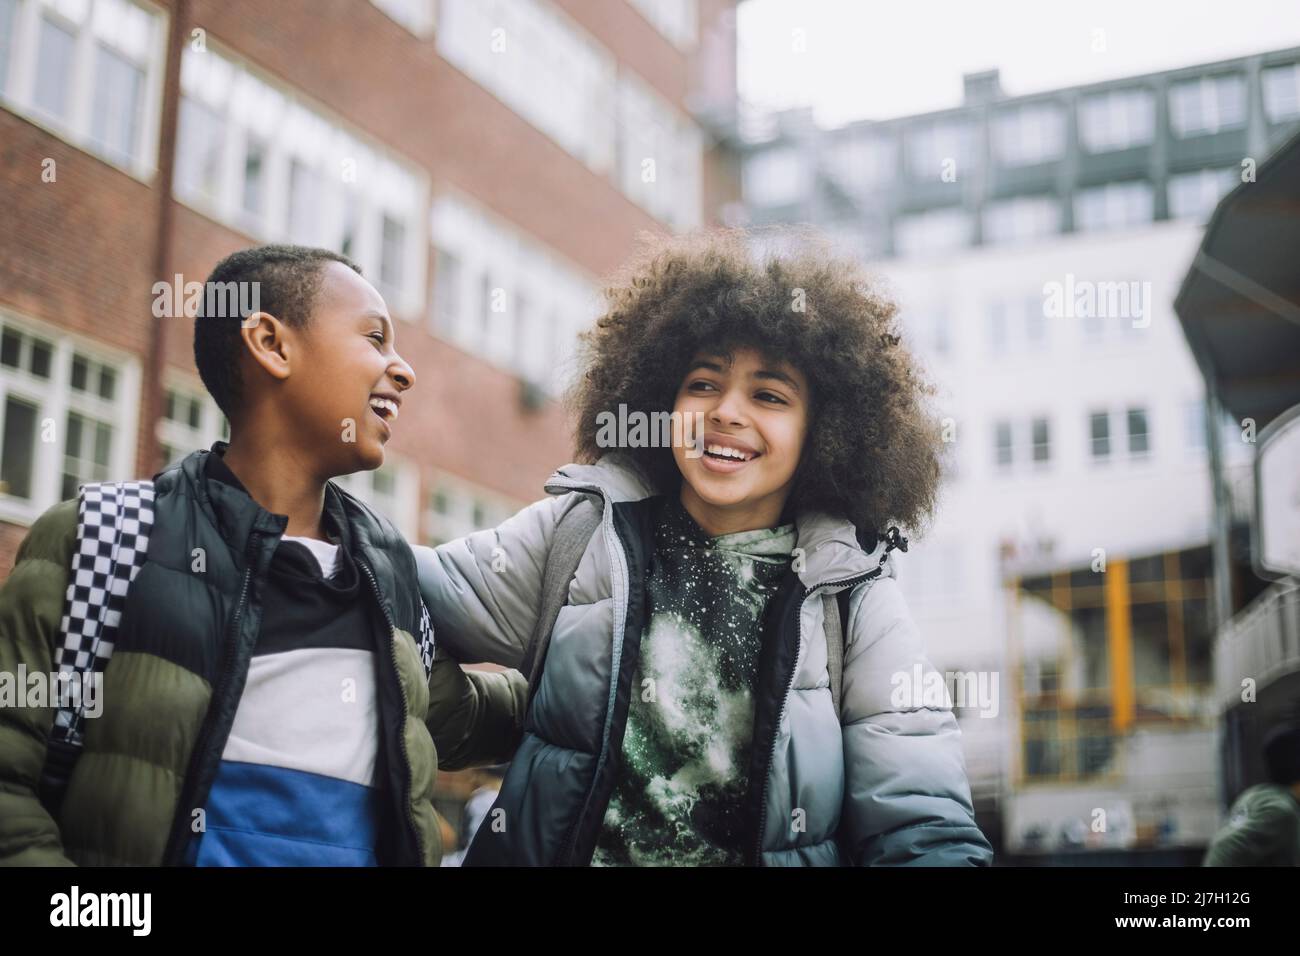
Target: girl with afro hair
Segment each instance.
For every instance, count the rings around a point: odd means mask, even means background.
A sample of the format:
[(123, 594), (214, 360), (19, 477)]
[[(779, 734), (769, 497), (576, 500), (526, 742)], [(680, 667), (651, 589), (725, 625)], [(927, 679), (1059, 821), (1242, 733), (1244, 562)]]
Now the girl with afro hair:
[(414, 549), (440, 653), (522, 669), (531, 682), (520, 745), (492, 809), (469, 847), (464, 865), (988, 865), (993, 852), (975, 822), (956, 719), (896, 584), (896, 550), (907, 550), (898, 526), (921, 529), (933, 511), (940, 475), (939, 430), (925, 408), (931, 390), (899, 337), (895, 308), (854, 264), (795, 234), (779, 235), (773, 251), (758, 251), (769, 237), (728, 230), (650, 240), (605, 289), (606, 311), (582, 340), (582, 372), (571, 394), (577, 462), (558, 469), (545, 486), (550, 496), (492, 529), (431, 549)]

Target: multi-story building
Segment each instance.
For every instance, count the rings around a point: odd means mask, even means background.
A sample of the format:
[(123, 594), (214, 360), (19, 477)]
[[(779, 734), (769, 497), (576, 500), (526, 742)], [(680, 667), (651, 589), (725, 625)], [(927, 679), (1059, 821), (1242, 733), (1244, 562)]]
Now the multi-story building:
[(224, 421), (198, 379), (191, 357), (192, 321), (178, 305), (224, 254), (258, 243), (285, 241), (331, 247), (354, 257), (384, 296), (397, 322), (397, 347), (420, 375), (381, 470), (349, 478), (350, 486), (390, 515), (412, 540), (435, 543), (497, 522), (541, 495), (545, 476), (569, 458), (569, 431), (556, 397), (571, 371), (575, 334), (596, 316), (600, 278), (632, 252), (638, 231), (684, 230), (710, 222), (739, 195), (738, 162), (712, 128), (735, 107), (735, 20), (732, 0), (301, 0), (0, 0), (0, 532), (0, 578), (7, 574), (28, 524), (84, 481), (150, 475), (165, 463), (223, 435)]
[[(957, 700), (978, 814), (1008, 858), (1090, 849), (1151, 852), (1150, 859), (1193, 859), (1218, 818), (1210, 646), (1217, 612), (1209, 547), (1216, 530), (1208, 488), (1205, 386), (1185, 343), (1171, 304), (1216, 202), (1300, 126), (1300, 48), (1021, 96), (1004, 95), (996, 71), (966, 76), (964, 103), (949, 110), (820, 130), (804, 110), (774, 116), (771, 135), (747, 146), (743, 185), (750, 222), (812, 222), (843, 250), (866, 260), (899, 301), (904, 332), (939, 388), (935, 407), (946, 424), (947, 482), (938, 518), (902, 560), (900, 582), (940, 668), (955, 671), (955, 689), (975, 688), (967, 673), (983, 676), (988, 693), (978, 702)], [(1221, 422), (1229, 477), (1248, 483), (1249, 423)]]
[(734, 163), (697, 115), (724, 115), (734, 99), (734, 13), (728, 0), (513, 0), (340, 0), (272, 5), (201, 0), (0, 0), (0, 163), (6, 226), (0, 239), (0, 306), (5, 360), (0, 369), (4, 473), (0, 494), (0, 571), (7, 569), (28, 522), (85, 480), (141, 474), (222, 434), (224, 422), (197, 380), (190, 354), (191, 318), (155, 318), (156, 282), (167, 285), (171, 311), (224, 253), (259, 242), (288, 241), (328, 246), (353, 256), (384, 295), (399, 324), (399, 348), (421, 375), (383, 469), (351, 482), (391, 514), (412, 539), (438, 541), (497, 520), (541, 494), (541, 481), (568, 453), (567, 429), (554, 399), (569, 373), (575, 334), (596, 314), (600, 277), (627, 256), (639, 230), (679, 230), (714, 221), (715, 210), (739, 195)]

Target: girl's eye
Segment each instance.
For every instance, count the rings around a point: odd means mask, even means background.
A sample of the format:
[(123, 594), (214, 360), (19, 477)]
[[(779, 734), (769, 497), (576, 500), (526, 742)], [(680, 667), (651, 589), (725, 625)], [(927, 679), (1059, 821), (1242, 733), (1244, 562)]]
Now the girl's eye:
[(702, 380), (698, 380), (689, 384), (688, 389), (693, 391), (710, 389), (714, 388), (713, 384), (707, 381)]
[(760, 401), (771, 404), (789, 404), (780, 396), (770, 392), (761, 392), (756, 396)]

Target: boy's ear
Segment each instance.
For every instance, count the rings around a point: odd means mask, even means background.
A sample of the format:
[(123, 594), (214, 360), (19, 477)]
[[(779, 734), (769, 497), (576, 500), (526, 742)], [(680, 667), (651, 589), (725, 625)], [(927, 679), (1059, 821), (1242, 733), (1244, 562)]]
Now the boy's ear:
[(287, 379), (290, 373), (289, 348), (286, 338), (286, 328), (282, 322), (269, 313), (261, 311), (252, 313), (242, 321), (241, 334), (245, 347), (256, 362), (270, 375), (279, 380)]

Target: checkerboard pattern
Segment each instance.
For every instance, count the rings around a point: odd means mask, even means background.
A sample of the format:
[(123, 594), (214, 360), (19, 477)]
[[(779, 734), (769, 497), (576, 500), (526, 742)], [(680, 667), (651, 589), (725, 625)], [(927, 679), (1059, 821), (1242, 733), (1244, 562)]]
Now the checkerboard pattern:
[(421, 600), (421, 610), (419, 644), (419, 649), (427, 680), (431, 670), (435, 652), (434, 635), (427, 606)]
[[(59, 672), (82, 680), (86, 674), (104, 671), (111, 656), (129, 585), (145, 562), (154, 515), (154, 484), (149, 481), (87, 484), (81, 487), (77, 540), (61, 626), (64, 641), (58, 657)], [(79, 747), (82, 742), (84, 715), (65, 701), (57, 713), (51, 738)]]

